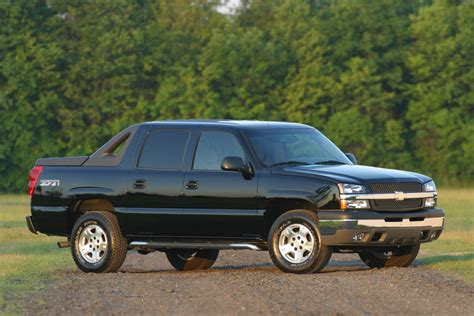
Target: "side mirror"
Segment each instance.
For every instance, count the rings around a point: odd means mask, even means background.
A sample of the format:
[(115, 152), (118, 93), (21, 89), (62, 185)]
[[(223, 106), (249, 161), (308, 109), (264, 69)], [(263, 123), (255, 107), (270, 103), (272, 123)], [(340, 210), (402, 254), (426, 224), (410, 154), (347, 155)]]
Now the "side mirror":
[(240, 172), (244, 171), (245, 167), (244, 160), (240, 157), (233, 156), (229, 156), (224, 158), (221, 164), (221, 169), (225, 171), (235, 171)]
[(244, 163), (243, 159), (240, 157), (233, 156), (229, 156), (224, 158), (221, 164), (221, 169), (225, 171), (232, 171), (241, 172), (244, 178), (248, 180), (250, 180), (253, 176), (252, 168), (248, 165)]
[(357, 160), (354, 154), (352, 153), (347, 153), (345, 154), (348, 159), (355, 165), (357, 165)]

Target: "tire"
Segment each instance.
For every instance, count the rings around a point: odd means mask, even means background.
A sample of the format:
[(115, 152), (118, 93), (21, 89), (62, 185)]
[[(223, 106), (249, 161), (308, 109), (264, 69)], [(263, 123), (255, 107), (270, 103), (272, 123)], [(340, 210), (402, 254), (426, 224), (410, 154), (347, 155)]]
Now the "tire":
[[(420, 248), (420, 243), (412, 246), (402, 246), (398, 248), (392, 249), (371, 249), (363, 251), (359, 255), (363, 262), (368, 266), (372, 268), (399, 267), (408, 267), (415, 259), (418, 253)], [(387, 250), (391, 250), (391, 254), (388, 253)]]
[(122, 265), (125, 259), (128, 249), (128, 245), (127, 241), (122, 234), (116, 216), (109, 212), (88, 212), (80, 217), (76, 222), (72, 231), (71, 238), (71, 250), (74, 261), (80, 270), (87, 272), (103, 273), (116, 272)]
[(276, 219), (271, 228), (269, 234), (268, 241), (270, 257), (274, 263), (281, 271), (291, 273), (314, 273), (323, 269), (329, 261), (332, 254), (331, 248), (322, 245), (318, 224), (318, 218), (315, 213), (307, 210), (294, 210), (285, 213)]
[(217, 258), (220, 250), (210, 249), (170, 249), (166, 251), (167, 259), (174, 268), (179, 271), (200, 270), (204, 270), (209, 268), (213, 265)]

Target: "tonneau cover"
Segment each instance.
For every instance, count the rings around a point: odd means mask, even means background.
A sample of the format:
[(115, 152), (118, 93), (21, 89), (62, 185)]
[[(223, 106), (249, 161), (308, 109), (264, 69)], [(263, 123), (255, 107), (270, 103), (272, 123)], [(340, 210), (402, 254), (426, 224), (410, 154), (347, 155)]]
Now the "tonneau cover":
[(76, 156), (74, 157), (67, 157), (45, 158), (41, 158), (37, 159), (35, 165), (40, 166), (81, 166), (84, 162), (88, 160), (89, 156)]

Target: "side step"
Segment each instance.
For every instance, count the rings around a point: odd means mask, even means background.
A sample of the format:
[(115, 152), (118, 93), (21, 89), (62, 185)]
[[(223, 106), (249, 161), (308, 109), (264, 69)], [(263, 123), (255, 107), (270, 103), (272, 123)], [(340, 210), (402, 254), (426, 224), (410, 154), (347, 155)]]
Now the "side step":
[(129, 243), (129, 249), (136, 249), (140, 250), (147, 249), (177, 249), (175, 248), (184, 249), (208, 249), (231, 250), (239, 250), (243, 249), (258, 250), (263, 250), (262, 248), (254, 244), (246, 243), (208, 243), (200, 242), (202, 243), (194, 242), (152, 242), (134, 241)]

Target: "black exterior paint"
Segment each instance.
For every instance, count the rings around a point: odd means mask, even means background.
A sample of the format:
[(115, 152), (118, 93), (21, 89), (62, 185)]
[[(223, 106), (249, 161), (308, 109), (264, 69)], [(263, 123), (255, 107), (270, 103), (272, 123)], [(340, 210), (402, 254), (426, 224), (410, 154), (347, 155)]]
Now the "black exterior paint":
[[(288, 204), (292, 208), (310, 208), (323, 218), (344, 216), (347, 212), (339, 210), (339, 192), (336, 183), (366, 184), (376, 182), (412, 182), (425, 183), (431, 179), (417, 173), (353, 165), (310, 166), (278, 168), (263, 168), (255, 157), (245, 136), (245, 131), (257, 129), (312, 128), (301, 124), (283, 123), (222, 121), (166, 121), (139, 124), (126, 129), (100, 148), (99, 152), (106, 153), (108, 144), (112, 144), (126, 133), (131, 134), (119, 158), (95, 153), (80, 166), (67, 164), (61, 165), (61, 159), (49, 164), (47, 159), (37, 160), (45, 167), (39, 179), (51, 179), (60, 180), (60, 187), (42, 187), (37, 184), (31, 201), (32, 221), (36, 230), (51, 235), (68, 236), (77, 217), (77, 208), (86, 200), (95, 199), (108, 200), (113, 207), (122, 230), (129, 240), (151, 240), (169, 238), (212, 240), (217, 239), (266, 241), (270, 220), (280, 214), (273, 214), (280, 204)], [(247, 162), (252, 168), (252, 177), (246, 178), (238, 171), (202, 171), (192, 170), (193, 157), (201, 130), (217, 130), (232, 133), (237, 137), (245, 152)], [(137, 168), (139, 152), (149, 132), (158, 129), (188, 129), (191, 133), (180, 170), (158, 170)], [(198, 188), (185, 188), (190, 181), (198, 182)], [(431, 210), (420, 210), (428, 215)], [(139, 186), (133, 185), (139, 180)]]

